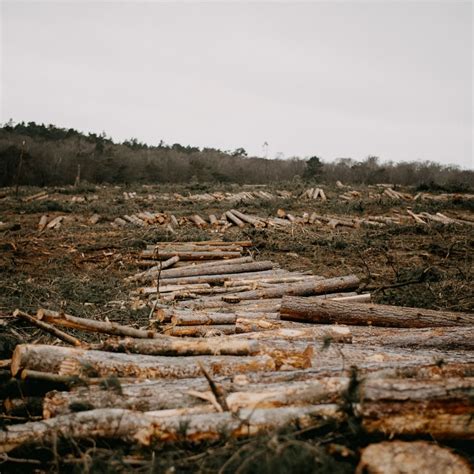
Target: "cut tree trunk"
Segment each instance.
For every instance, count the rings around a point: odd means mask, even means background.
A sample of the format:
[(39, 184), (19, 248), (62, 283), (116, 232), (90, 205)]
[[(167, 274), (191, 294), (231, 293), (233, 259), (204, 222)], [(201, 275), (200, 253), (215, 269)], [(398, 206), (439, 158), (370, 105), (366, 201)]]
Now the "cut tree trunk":
[(358, 287), (360, 282), (359, 278), (353, 274), (346, 276), (302, 283), (275, 285), (275, 288), (267, 288), (259, 290), (253, 290), (241, 293), (236, 296), (238, 300), (247, 300), (264, 298), (277, 298), (286, 295), (307, 296), (354, 289)]
[[(213, 396), (207, 380), (200, 378), (177, 381), (152, 382), (152, 381), (121, 385), (121, 390), (104, 390), (97, 386), (80, 387), (70, 392), (51, 392), (45, 398), (43, 405), (43, 414), (46, 419), (71, 413), (74, 406), (85, 406), (89, 409), (109, 408), (113, 407), (141, 411), (167, 410), (198, 407), (205, 400), (213, 402)], [(309, 380), (290, 383), (255, 383), (237, 384), (228, 379), (219, 380), (218, 387), (223, 391), (227, 407), (234, 412), (243, 408), (276, 408), (282, 406), (294, 405), (298, 406), (341, 402), (350, 382), (350, 377), (330, 377), (317, 380)]]
[(353, 339), (354, 343), (366, 345), (377, 345), (385, 347), (430, 348), (444, 350), (474, 350), (474, 331), (466, 329), (465, 327), (456, 326), (454, 327), (420, 328), (410, 328), (352, 327)]
[(368, 325), (394, 327), (410, 327), (414, 328), (452, 326), (474, 326), (474, 313), (461, 313), (384, 305), (372, 304), (349, 303), (330, 300), (315, 300), (310, 303), (301, 298), (284, 297), (282, 303), (280, 311), (281, 319), (317, 323), (337, 323), (355, 325)]
[(201, 363), (211, 375), (218, 374), (233, 374), (257, 371), (273, 370), (275, 366), (273, 359), (267, 355), (246, 357), (228, 356), (196, 356), (192, 359), (142, 355), (135, 355), (43, 345), (20, 344), (16, 348), (12, 357), (11, 371), (13, 376), (17, 375), (22, 369), (26, 369), (70, 375), (94, 377), (100, 377), (112, 375), (119, 377), (157, 378), (177, 378), (196, 377), (201, 375)]
[(232, 437), (245, 437), (280, 428), (288, 425), (303, 428), (325, 424), (326, 420), (343, 419), (337, 405), (330, 404), (305, 407), (286, 407), (271, 409), (241, 410), (238, 416), (230, 412), (197, 414), (192, 416), (188, 414), (178, 416), (174, 415), (163, 416), (156, 412), (150, 414), (120, 409), (102, 409), (86, 411), (41, 421), (9, 426), (8, 430), (0, 430), (0, 452), (6, 453), (22, 445), (35, 444), (44, 445), (56, 443), (57, 437), (76, 440), (87, 439), (115, 439), (147, 445), (157, 441), (167, 442), (217, 440), (222, 436), (223, 430)]
[(169, 336), (180, 337), (212, 337), (224, 335), (230, 335), (236, 333), (236, 324), (228, 324), (226, 325), (222, 324), (220, 325), (204, 325), (182, 326), (170, 326), (164, 329), (164, 333)]
[[(241, 253), (238, 251), (197, 251), (175, 250), (161, 250), (160, 248), (159, 255), (160, 259), (168, 259), (174, 256), (179, 256), (181, 260), (214, 260), (234, 258), (240, 257)], [(147, 258), (152, 257), (156, 254), (155, 250), (144, 250), (141, 254), (141, 256)]]
[(440, 446), (432, 442), (422, 441), (411, 441), (409, 442), (396, 440), (372, 444), (362, 450), (360, 461), (355, 474), (418, 474), (422, 473), (439, 474), (455, 473), (458, 474), (472, 474), (472, 470), (469, 462), (449, 449)]
[[(167, 280), (193, 276), (212, 275), (223, 274), (240, 273), (257, 271), (270, 270), (274, 268), (274, 263), (270, 261), (258, 261), (260, 262), (251, 261), (245, 263), (225, 264), (223, 263), (219, 265), (198, 265), (173, 269), (162, 271), (161, 276), (162, 279)], [(246, 257), (247, 259), (251, 257)]]
[(94, 349), (109, 351), (149, 355), (178, 356), (209, 355), (225, 355), (244, 356), (257, 354), (260, 350), (259, 341), (240, 339), (209, 338), (201, 340), (192, 339), (190, 340), (182, 338), (178, 339), (173, 337), (161, 336), (151, 340), (129, 338), (119, 339), (110, 339), (98, 345)]
[(232, 211), (227, 211), (225, 214), (228, 220), (239, 227), (244, 227), (245, 225), (245, 223), (231, 212)]
[(450, 379), (439, 380), (409, 380), (371, 379), (362, 384), (360, 400), (355, 407), (355, 414), (362, 418), (362, 425), (366, 431), (382, 433), (390, 436), (395, 434), (412, 436), (428, 434), (435, 439), (474, 439), (474, 405), (472, 401), (474, 394), (474, 378)]

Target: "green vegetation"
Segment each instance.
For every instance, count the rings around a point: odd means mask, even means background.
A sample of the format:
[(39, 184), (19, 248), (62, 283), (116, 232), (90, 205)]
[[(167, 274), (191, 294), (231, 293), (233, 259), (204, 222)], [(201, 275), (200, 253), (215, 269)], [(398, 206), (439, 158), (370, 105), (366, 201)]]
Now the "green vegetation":
[(10, 122), (0, 127), (0, 187), (16, 185), (21, 155), (23, 161), (19, 178), (19, 185), (45, 186), (74, 184), (79, 165), (81, 180), (91, 183), (193, 183), (197, 188), (203, 183), (220, 183), (257, 184), (291, 180), (295, 183), (314, 182), (334, 183), (339, 180), (346, 184), (375, 184), (381, 182), (415, 186), (422, 190), (432, 190), (452, 192), (466, 192), (474, 186), (474, 171), (464, 170), (454, 166), (445, 166), (431, 162), (382, 163), (377, 157), (371, 156), (359, 162), (349, 158), (341, 158), (329, 163), (316, 156), (306, 159), (295, 157), (286, 160), (249, 157), (243, 147), (232, 151), (175, 144), (168, 145), (161, 141), (156, 145), (149, 145), (139, 142), (135, 137), (117, 144), (104, 133), (98, 135), (94, 133), (84, 134), (73, 129), (64, 129), (51, 125), (37, 124), (33, 122), (14, 124)]

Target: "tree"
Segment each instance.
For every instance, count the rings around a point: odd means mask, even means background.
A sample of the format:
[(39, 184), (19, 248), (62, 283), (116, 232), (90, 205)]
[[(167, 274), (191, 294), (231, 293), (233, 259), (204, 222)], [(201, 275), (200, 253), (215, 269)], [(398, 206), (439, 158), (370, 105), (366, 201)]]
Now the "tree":
[(304, 178), (309, 180), (314, 179), (318, 179), (322, 174), (323, 169), (324, 165), (319, 157), (315, 156), (309, 158), (306, 164), (306, 168), (303, 175)]

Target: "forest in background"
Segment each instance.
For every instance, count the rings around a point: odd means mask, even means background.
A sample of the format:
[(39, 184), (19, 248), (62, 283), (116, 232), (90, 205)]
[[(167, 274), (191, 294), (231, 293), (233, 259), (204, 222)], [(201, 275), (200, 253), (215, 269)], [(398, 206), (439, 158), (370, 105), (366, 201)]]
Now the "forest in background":
[[(328, 162), (315, 155), (308, 158), (269, 159), (249, 156), (242, 147), (232, 151), (224, 151), (213, 148), (201, 148), (177, 144), (167, 145), (162, 141), (157, 145), (147, 145), (133, 138), (120, 143), (115, 142), (104, 133), (99, 135), (93, 133), (85, 134), (73, 129), (67, 129), (31, 122), (14, 124), (10, 121), (0, 127), (0, 187), (11, 186), (18, 180), (20, 185), (49, 186), (74, 184), (80, 166), (81, 180), (93, 183), (197, 183), (231, 183), (264, 184), (298, 179), (329, 184), (338, 180), (351, 184), (366, 184), (387, 183), (416, 186), (421, 190), (441, 190), (451, 192), (461, 192), (471, 190), (474, 186), (474, 171), (428, 161), (420, 162), (382, 162), (377, 156), (370, 156), (360, 162), (347, 157)], [(18, 173), (21, 160), (21, 169)]]

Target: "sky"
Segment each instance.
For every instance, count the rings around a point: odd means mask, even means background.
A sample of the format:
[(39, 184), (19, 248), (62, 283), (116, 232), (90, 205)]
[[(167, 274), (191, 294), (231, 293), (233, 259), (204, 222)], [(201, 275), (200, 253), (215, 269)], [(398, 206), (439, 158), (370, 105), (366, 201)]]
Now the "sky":
[(372, 154), (393, 161), (429, 160), (473, 169), (473, 3), (450, 1), (294, 2), (182, 2), (40, 1), (0, 0), (0, 121), (32, 121), (108, 135), (119, 141), (133, 137), (148, 144), (173, 143), (233, 150), (243, 146), (251, 156), (306, 157), (316, 155), (328, 161), (342, 157), (362, 159)]

